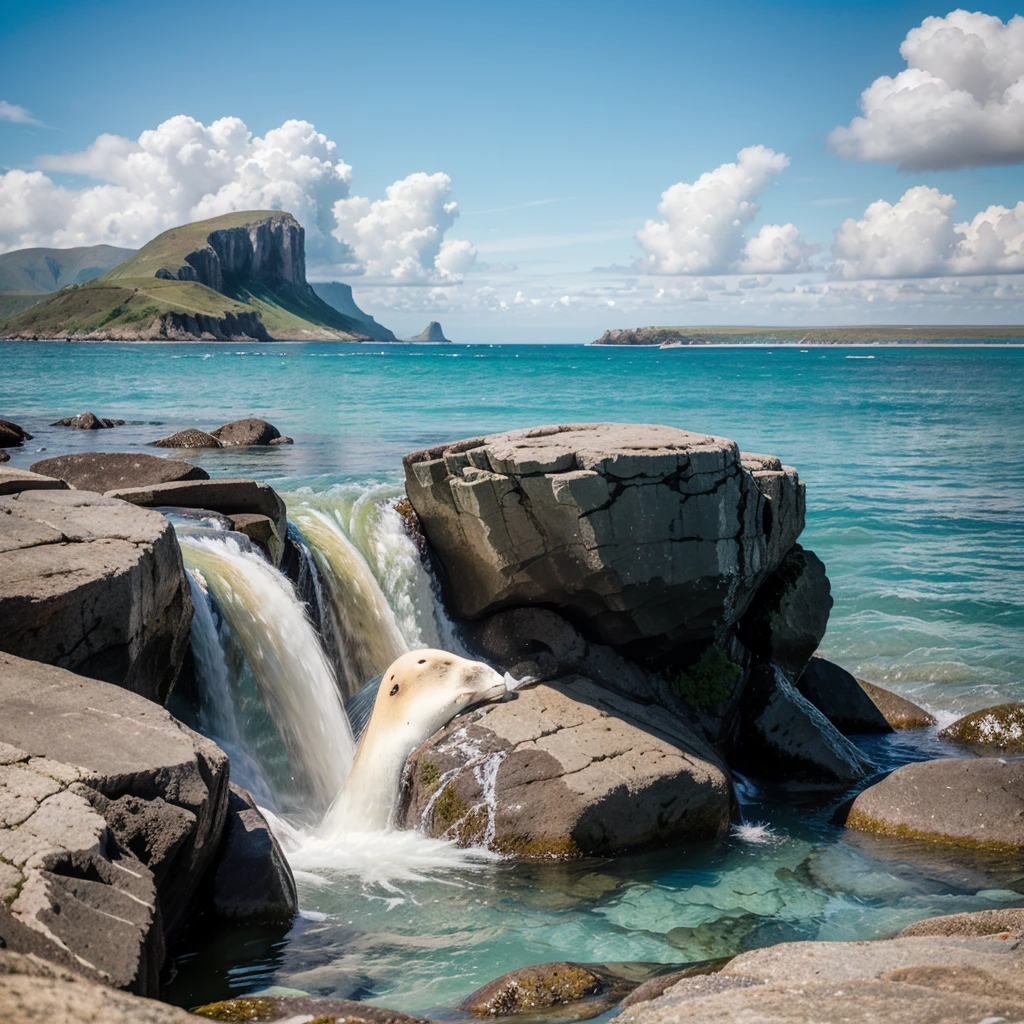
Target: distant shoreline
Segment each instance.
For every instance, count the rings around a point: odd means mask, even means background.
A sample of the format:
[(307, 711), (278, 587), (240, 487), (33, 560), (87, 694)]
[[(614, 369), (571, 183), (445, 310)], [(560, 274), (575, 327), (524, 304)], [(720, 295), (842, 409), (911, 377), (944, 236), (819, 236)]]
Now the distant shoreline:
[(758, 344), (807, 346), (864, 345), (906, 345), (969, 343), (974, 344), (991, 344), (1011, 339), (1018, 344), (1024, 344), (1024, 325), (880, 325), (875, 326), (803, 327), (750, 327), (728, 326), (707, 327), (687, 326), (651, 326), (621, 329), (610, 329), (592, 343), (597, 346), (694, 347), (718, 344)]

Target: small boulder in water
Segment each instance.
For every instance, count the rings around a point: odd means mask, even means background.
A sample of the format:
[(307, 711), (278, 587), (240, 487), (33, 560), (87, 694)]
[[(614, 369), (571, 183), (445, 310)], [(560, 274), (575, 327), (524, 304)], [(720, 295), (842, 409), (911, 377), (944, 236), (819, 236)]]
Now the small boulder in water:
[(21, 445), (26, 440), (31, 440), (33, 436), (18, 425), (10, 421), (4, 419), (0, 419), (0, 448), (12, 447)]
[(949, 740), (980, 754), (1017, 756), (1024, 755), (1024, 703), (1008, 703), (980, 710), (966, 715), (938, 732), (938, 738)]
[(168, 448), (218, 448), (222, 447), (219, 440), (206, 432), (193, 428), (189, 428), (153, 442), (153, 446)]
[(883, 714), (854, 677), (841, 667), (821, 657), (812, 657), (796, 683), (797, 689), (843, 734), (888, 733), (894, 731)]
[(881, 712), (890, 726), (896, 730), (904, 730), (924, 728), (936, 725), (936, 717), (914, 703), (882, 687), (859, 678), (855, 680)]
[[(224, 447), (247, 446), (265, 446), (281, 440), (280, 430), (265, 420), (256, 418), (248, 418), (227, 423), (210, 432)], [(289, 443), (289, 439), (280, 443)]]
[(288, 1020), (315, 1021), (319, 1024), (428, 1024), (424, 1020), (401, 1012), (371, 1005), (363, 1002), (325, 997), (303, 996), (261, 996), (257, 995), (230, 999), (201, 1006), (192, 1010), (193, 1014), (217, 1021), (245, 1024), (269, 1024)]
[(51, 426), (61, 426), (83, 430), (108, 429), (127, 424), (125, 420), (99, 417), (90, 411), (73, 416), (60, 419), (51, 424)]

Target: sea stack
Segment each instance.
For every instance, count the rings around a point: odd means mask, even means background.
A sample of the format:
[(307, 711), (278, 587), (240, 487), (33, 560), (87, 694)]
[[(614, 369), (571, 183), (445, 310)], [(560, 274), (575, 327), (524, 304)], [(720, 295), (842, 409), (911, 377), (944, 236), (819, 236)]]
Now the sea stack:
[(435, 321), (431, 321), (421, 333), (407, 340), (411, 342), (436, 343), (450, 343), (450, 339), (446, 338), (439, 322)]

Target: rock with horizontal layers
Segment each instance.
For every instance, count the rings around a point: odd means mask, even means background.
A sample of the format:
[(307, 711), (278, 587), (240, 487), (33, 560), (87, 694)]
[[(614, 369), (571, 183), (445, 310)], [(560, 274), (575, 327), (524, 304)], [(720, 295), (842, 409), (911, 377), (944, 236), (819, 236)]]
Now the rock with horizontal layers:
[(1017, 756), (1024, 755), (1024, 703), (1007, 703), (983, 709), (964, 716), (938, 732), (938, 738), (952, 742), (983, 755), (1002, 755)]
[(0, 496), (14, 495), (24, 491), (39, 490), (67, 490), (67, 484), (60, 480), (34, 472), (12, 468), (0, 469)]
[(929, 712), (910, 701), (882, 687), (859, 678), (855, 681), (868, 696), (883, 715), (887, 723), (896, 731), (929, 727), (936, 725), (936, 719)]
[(863, 942), (790, 942), (738, 955), (713, 975), (683, 979), (650, 1001), (634, 1003), (613, 1020), (613, 1024), (735, 1024), (740, 1021), (761, 1024), (801, 1024), (840, 1021), (856, 1024), (972, 1024), (985, 1020), (1019, 1020), (1024, 1012), (1024, 954), (1017, 934), (979, 938), (911, 937)]
[(180, 930), (220, 846), (227, 806), (228, 758), (215, 744), (184, 726), (157, 704), (117, 687), (36, 662), (0, 654), (0, 860), (19, 872), (15, 897), (0, 918), (0, 946), (55, 958), (109, 984), (144, 994), (156, 994), (166, 941)]
[(39, 956), (0, 950), (0, 1019), (6, 1024), (117, 1024), (195, 1024), (196, 1018), (182, 1009), (158, 1001), (133, 995), (90, 980), (77, 972), (51, 963)]
[(280, 431), (274, 426), (265, 420), (256, 418), (249, 418), (227, 423), (210, 432), (224, 447), (243, 446), (264, 446), (272, 443), (281, 436)]
[(1024, 848), (1024, 760), (1005, 760), (994, 758), (948, 758), (902, 766), (857, 796), (845, 815), (845, 826), (878, 834), (891, 835), (1018, 856)]
[(74, 416), (62, 418), (54, 422), (50, 426), (61, 426), (84, 430), (108, 429), (127, 424), (125, 420), (100, 417), (91, 412), (85, 412)]
[(739, 620), (759, 586), (777, 567), (803, 528), (804, 493), (796, 472), (775, 460), (766, 468), (748, 469), (733, 441), (662, 426), (600, 423), (541, 427), (471, 439), (409, 455), (404, 460), (408, 497), (443, 568), (448, 595), (458, 616), (475, 619), (506, 606), (541, 604), (563, 613), (593, 640), (650, 655), (682, 644), (709, 639)]
[[(178, 544), (169, 523), (160, 514), (85, 490), (36, 489), (3, 495), (0, 504), (0, 650), (72, 670), (131, 690), (162, 704), (175, 681), (189, 643), (192, 608)], [(52, 485), (67, 488), (61, 480)]]
[(867, 734), (882, 734), (894, 731), (884, 715), (853, 676), (843, 668), (821, 657), (812, 657), (796, 683), (797, 690), (808, 700), (841, 732), (848, 735)]
[(165, 448), (198, 449), (214, 449), (222, 447), (220, 442), (210, 434), (194, 428), (189, 428), (153, 442), (153, 446)]
[(272, 924), (289, 923), (297, 913), (297, 894), (291, 870), (277, 841), (250, 794), (239, 786), (230, 784), (224, 837), (213, 880), (213, 909), (218, 916), (235, 924)]
[(428, 835), (449, 837), (462, 845), (482, 843), (496, 851), (531, 858), (566, 858), (614, 853), (671, 841), (720, 838), (728, 830), (732, 796), (729, 773), (714, 750), (679, 720), (655, 706), (641, 705), (577, 675), (520, 690), (514, 699), (460, 716), (411, 754), (396, 816), (398, 828), (422, 828)]
[(17, 424), (11, 421), (0, 418), (0, 449), (10, 447), (20, 446), (26, 440), (31, 440), (33, 436)]
[(754, 670), (743, 694), (739, 731), (734, 750), (735, 761), (745, 771), (757, 778), (840, 786), (847, 786), (864, 778), (873, 768), (871, 761), (789, 682), (781, 671), (771, 666), (759, 665)]
[(739, 639), (758, 659), (778, 665), (792, 682), (798, 680), (824, 636), (833, 602), (824, 564), (815, 554), (796, 544), (787, 553), (778, 567), (759, 588), (750, 606), (739, 623)]
[(140, 453), (88, 452), (48, 458), (32, 464), (31, 471), (62, 480), (72, 488), (102, 493), (121, 487), (142, 486), (168, 482), (209, 479), (209, 474), (201, 468), (181, 460)]
[(195, 1008), (192, 1012), (202, 1018), (242, 1024), (279, 1024), (289, 1021), (314, 1021), (318, 1024), (428, 1024), (423, 1019), (397, 1011), (371, 1005), (364, 1002), (326, 997), (253, 995), (220, 1001)]

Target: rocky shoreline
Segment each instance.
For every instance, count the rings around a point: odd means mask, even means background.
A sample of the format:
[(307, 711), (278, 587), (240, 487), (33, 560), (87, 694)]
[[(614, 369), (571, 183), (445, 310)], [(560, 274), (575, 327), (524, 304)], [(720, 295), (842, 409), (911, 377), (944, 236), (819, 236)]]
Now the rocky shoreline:
[[(852, 796), (839, 813), (845, 827), (1019, 861), (1024, 845), (1024, 768), (1020, 704), (981, 709), (939, 733), (956, 756), (904, 765), (884, 778), (852, 737), (935, 724), (927, 712), (817, 656), (832, 602), (825, 566), (800, 544), (806, 496), (797, 471), (774, 456), (742, 452), (732, 440), (653, 425), (575, 424), (506, 432), (432, 448), (406, 456), (407, 524), (439, 578), (446, 602), (475, 656), (527, 683), (508, 700), (478, 708), (444, 726), (409, 756), (395, 825), (526, 860), (574, 859), (724, 837), (737, 818), (736, 773), (810, 791)], [(197, 1017), (142, 997), (159, 997), (167, 949), (197, 920), (287, 925), (297, 912), (295, 883), (281, 848), (250, 795), (229, 782), (229, 756), (162, 706), (188, 664), (193, 602), (170, 517), (201, 516), (242, 537), (274, 567), (286, 569), (291, 544), (284, 502), (270, 486), (251, 479), (216, 479), (173, 455), (91, 453), (47, 458), (28, 471), (0, 468), (0, 1009), (4, 1020), (68, 1019), (180, 1021)], [(466, 1014), (558, 1016), (566, 1004), (586, 1004), (577, 1020), (622, 1002), (621, 1024), (684, 1020), (810, 1021), (812, 1008), (852, 1020), (953, 1021), (1024, 1014), (1020, 967), (1024, 910), (944, 918), (871, 943), (794, 943), (757, 950), (672, 978), (608, 975), (590, 965), (541, 965), (468, 997)], [(414, 1020), (361, 1003), (282, 996), (197, 1012), (214, 1019)], [(217, 444), (265, 445), (281, 438), (271, 425), (248, 419), (212, 431)], [(30, 434), (0, 420), (0, 445), (22, 445)]]

